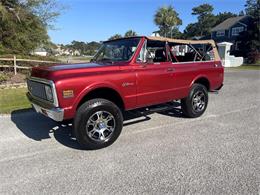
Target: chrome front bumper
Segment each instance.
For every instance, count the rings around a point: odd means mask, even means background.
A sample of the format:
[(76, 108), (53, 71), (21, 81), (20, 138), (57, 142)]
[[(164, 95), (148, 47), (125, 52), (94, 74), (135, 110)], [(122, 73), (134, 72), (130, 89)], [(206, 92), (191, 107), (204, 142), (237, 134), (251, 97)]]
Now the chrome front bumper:
[(64, 110), (59, 108), (55, 108), (49, 109), (43, 108), (37, 105), (32, 103), (32, 105), (37, 113), (40, 113), (56, 121), (63, 121), (64, 114)]
[(33, 98), (30, 93), (27, 93), (27, 97), (31, 103), (36, 112), (39, 113), (43, 114), (43, 115), (48, 117), (54, 120), (55, 121), (63, 121), (64, 117), (64, 109), (59, 108), (55, 107), (50, 107), (52, 106), (48, 105), (44, 102), (42, 102)]

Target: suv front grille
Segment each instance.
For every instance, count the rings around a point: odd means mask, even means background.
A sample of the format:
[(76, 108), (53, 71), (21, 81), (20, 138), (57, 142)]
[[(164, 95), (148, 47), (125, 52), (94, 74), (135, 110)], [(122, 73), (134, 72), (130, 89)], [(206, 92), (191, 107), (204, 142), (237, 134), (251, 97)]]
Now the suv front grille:
[(45, 89), (45, 84), (38, 82), (30, 80), (27, 80), (27, 84), (29, 92), (34, 96), (42, 99), (47, 100)]

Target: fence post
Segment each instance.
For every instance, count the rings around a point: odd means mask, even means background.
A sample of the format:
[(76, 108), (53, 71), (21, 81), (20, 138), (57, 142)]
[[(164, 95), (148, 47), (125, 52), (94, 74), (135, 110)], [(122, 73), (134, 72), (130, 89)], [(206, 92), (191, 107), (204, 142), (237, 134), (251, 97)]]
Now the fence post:
[(14, 70), (15, 76), (17, 73), (17, 67), (16, 60), (16, 56), (14, 54)]

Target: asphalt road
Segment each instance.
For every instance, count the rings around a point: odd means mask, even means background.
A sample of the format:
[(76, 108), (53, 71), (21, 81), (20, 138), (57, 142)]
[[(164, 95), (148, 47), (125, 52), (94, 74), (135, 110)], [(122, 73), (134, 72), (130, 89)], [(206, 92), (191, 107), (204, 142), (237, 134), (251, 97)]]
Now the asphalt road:
[(219, 94), (210, 94), (209, 105), (207, 111), (200, 119), (184, 119), (177, 108), (171, 111), (151, 114), (146, 118), (142, 117), (127, 121), (122, 133), (118, 140), (110, 147), (95, 151), (82, 151), (70, 135), (71, 127), (58, 125), (54, 122), (33, 112), (14, 113), (10, 116), (0, 116), (0, 194), (51, 194), (55, 193), (82, 194), (131, 194), (135, 193), (158, 194), (260, 194), (260, 71), (227, 71), (225, 75), (225, 86)]

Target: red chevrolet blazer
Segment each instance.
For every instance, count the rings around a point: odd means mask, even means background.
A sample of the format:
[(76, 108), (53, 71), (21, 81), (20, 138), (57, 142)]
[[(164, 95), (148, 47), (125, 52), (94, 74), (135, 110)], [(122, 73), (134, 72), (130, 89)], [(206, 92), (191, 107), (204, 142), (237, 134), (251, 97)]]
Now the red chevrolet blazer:
[(208, 92), (219, 90), (223, 84), (223, 76), (224, 72), (215, 43), (211, 40), (206, 40), (200, 41), (172, 39), (157, 37), (138, 36), (138, 37), (123, 38), (104, 42), (90, 63), (76, 64), (55, 65), (46, 67), (36, 67), (32, 69), (31, 76), (27, 79), (28, 91), (27, 96), (36, 111), (56, 121), (61, 121), (69, 119), (74, 119), (74, 132), (77, 140), (82, 147), (88, 149), (96, 149), (105, 147), (111, 144), (117, 139), (121, 132), (123, 125), (123, 112), (129, 110), (155, 105), (176, 100), (181, 100), (181, 104), (183, 115), (190, 117), (198, 117), (202, 115), (207, 108), (208, 100)]

